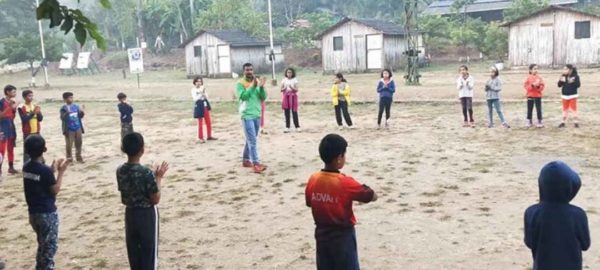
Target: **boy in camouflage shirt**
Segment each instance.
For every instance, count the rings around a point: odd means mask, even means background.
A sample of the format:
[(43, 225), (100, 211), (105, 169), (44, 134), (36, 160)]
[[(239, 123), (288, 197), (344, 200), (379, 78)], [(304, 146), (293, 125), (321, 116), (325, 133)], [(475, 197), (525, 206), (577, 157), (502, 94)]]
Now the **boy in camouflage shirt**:
[(118, 188), (121, 193), (121, 197), (122, 203), (126, 206), (125, 215), (126, 242), (129, 261), (131, 269), (156, 269), (157, 264), (158, 246), (158, 210), (156, 206), (160, 200), (160, 190), (162, 179), (169, 167), (168, 163), (164, 162), (153, 170), (140, 164), (140, 160), (144, 152), (144, 140), (142, 135), (134, 132), (124, 136), (122, 140), (122, 151), (128, 155), (128, 161), (120, 166), (116, 172)]

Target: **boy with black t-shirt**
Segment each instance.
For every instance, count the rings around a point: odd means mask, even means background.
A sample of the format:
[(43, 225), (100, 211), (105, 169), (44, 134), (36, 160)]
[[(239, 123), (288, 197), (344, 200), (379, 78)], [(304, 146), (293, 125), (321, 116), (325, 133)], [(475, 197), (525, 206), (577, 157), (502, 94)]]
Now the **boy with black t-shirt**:
[(126, 206), (125, 215), (126, 242), (130, 266), (132, 270), (137, 270), (156, 269), (158, 253), (158, 234), (159, 230), (158, 219), (158, 210), (156, 206), (160, 200), (160, 190), (162, 179), (169, 167), (168, 163), (164, 162), (153, 170), (140, 164), (140, 160), (144, 152), (144, 137), (139, 133), (133, 132), (124, 136), (122, 140), (122, 151), (128, 155), (128, 161), (120, 166), (116, 171), (118, 186), (121, 196), (122, 203)]
[[(46, 152), (45, 140), (40, 135), (30, 135), (25, 141), (25, 150), (32, 159), (24, 165), (23, 172), (24, 190), (29, 213), (29, 221), (37, 236), (38, 245), (35, 269), (54, 269), (54, 259), (57, 249), (59, 220), (55, 203), (57, 195), (61, 188), (63, 175), (67, 168), (69, 163), (63, 159), (53, 162), (51, 168), (43, 164), (43, 153)], [(54, 172), (58, 173), (55, 178)]]
[(325, 165), (324, 169), (313, 174), (310, 178), (306, 187), (305, 196), (307, 206), (312, 207), (312, 214), (316, 225), (315, 234), (317, 245), (317, 269), (359, 270), (359, 265), (355, 229), (356, 219), (352, 210), (352, 201), (358, 201), (366, 203), (376, 201), (377, 197), (374, 191), (366, 185), (362, 185), (351, 177), (340, 173), (339, 169), (344, 168), (347, 143), (344, 138), (336, 134), (329, 134), (323, 138), (319, 146), (319, 154)]

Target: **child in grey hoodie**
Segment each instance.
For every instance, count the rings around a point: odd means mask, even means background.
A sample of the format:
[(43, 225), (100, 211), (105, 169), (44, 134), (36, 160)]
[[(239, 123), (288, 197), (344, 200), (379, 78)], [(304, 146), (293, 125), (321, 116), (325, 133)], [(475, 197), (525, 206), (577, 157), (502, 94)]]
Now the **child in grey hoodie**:
[(487, 103), (488, 107), (488, 128), (494, 127), (493, 118), (493, 112), (494, 108), (495, 108), (499, 118), (505, 128), (511, 128), (505, 120), (504, 115), (502, 111), (500, 100), (500, 92), (502, 88), (502, 83), (499, 78), (499, 70), (495, 67), (490, 68), (491, 75), (490, 79), (486, 83), (485, 87)]

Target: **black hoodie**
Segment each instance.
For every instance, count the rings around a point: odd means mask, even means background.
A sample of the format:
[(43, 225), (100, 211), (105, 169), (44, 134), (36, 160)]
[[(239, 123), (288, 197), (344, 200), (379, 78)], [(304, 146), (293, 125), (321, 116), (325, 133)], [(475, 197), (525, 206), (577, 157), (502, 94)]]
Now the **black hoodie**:
[(558, 87), (562, 88), (561, 92), (563, 96), (568, 96), (577, 95), (578, 93), (578, 89), (581, 85), (579, 76), (576, 74), (574, 74), (570, 76), (562, 75), (560, 79), (564, 78), (565, 80), (564, 82), (561, 80), (558, 81)]
[(584, 210), (569, 203), (576, 195), (581, 186), (581, 181), (578, 175), (566, 163), (555, 161), (546, 165), (542, 170), (539, 177), (540, 202), (529, 207), (525, 213), (525, 243), (532, 251), (534, 262), (533, 270), (582, 270), (582, 252), (590, 248), (590, 239), (587, 216)]

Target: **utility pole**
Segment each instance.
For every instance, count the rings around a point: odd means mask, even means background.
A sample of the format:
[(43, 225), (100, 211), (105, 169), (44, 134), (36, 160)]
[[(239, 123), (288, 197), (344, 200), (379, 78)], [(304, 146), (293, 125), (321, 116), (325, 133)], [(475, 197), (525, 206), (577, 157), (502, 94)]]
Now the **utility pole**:
[(274, 45), (273, 36), (272, 15), (272, 11), (271, 0), (268, 0), (268, 10), (269, 22), (270, 42), (270, 51), (269, 58), (272, 64), (272, 85), (275, 86), (277, 85), (277, 81), (275, 77), (275, 60)]
[(137, 47), (141, 47), (141, 44), (146, 41), (145, 40), (143, 29), (142, 9), (142, 0), (138, 0), (137, 3), (137, 12), (136, 10), (137, 20), (138, 35), (137, 42)]
[[(40, 63), (43, 69), (45, 78), (45, 86), (49, 88), (49, 81), (48, 77), (47, 64), (45, 51), (45, 47), (43, 35), (42, 24), (40, 20), (38, 20), (38, 27), (40, 38), (41, 46), (42, 60)], [(39, 7), (39, 0), (36, 0), (36, 7)]]
[(406, 85), (420, 85), (419, 81), (421, 76), (418, 71), (419, 65), (419, 53), (422, 53), (419, 49), (419, 35), (417, 19), (418, 9), (418, 0), (407, 0), (404, 5), (405, 17), (406, 17), (405, 30), (405, 35), (407, 42), (407, 49), (404, 53), (408, 58), (406, 70), (405, 81)]

